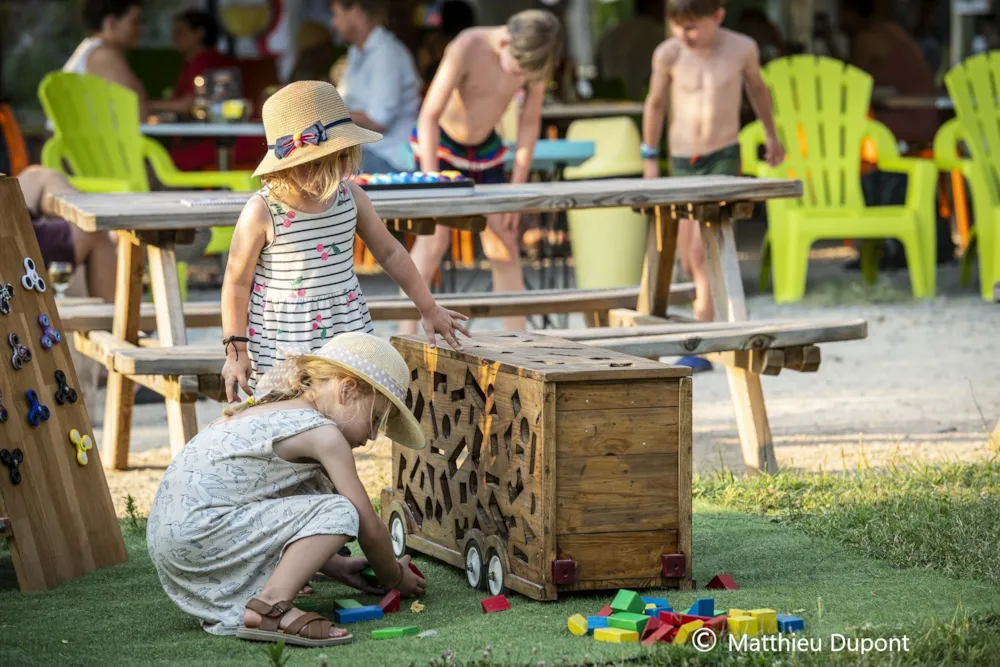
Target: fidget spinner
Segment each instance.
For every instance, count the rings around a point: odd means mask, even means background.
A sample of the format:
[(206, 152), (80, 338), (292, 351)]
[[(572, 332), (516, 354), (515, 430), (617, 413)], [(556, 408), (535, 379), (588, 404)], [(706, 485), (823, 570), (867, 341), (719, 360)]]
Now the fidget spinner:
[(81, 435), (77, 429), (72, 429), (69, 434), (70, 441), (75, 446), (77, 451), (76, 456), (79, 465), (84, 466), (88, 464), (88, 457), (87, 452), (93, 448), (93, 441), (89, 435)]
[(0, 423), (4, 423), (8, 420), (9, 414), (6, 408), (2, 404), (2, 397), (3, 395), (1, 390), (0, 392)]
[(43, 278), (37, 273), (36, 266), (31, 258), (25, 258), (23, 262), (25, 273), (21, 279), (22, 286), (27, 290), (35, 290), (41, 293), (46, 292), (46, 284)]
[(67, 403), (76, 403), (78, 399), (77, 391), (67, 384), (67, 378), (64, 372), (60, 370), (55, 370), (55, 378), (58, 385), (54, 395), (56, 401), (59, 405), (63, 405)]
[(27, 363), (32, 360), (32, 354), (29, 348), (22, 345), (17, 334), (12, 332), (8, 337), (9, 344), (13, 350), (12, 363), (14, 370), (20, 370), (26, 362)]
[(37, 427), (43, 421), (47, 421), (50, 417), (50, 413), (49, 408), (39, 402), (39, 398), (37, 394), (33, 389), (26, 392), (26, 399), (29, 404), (29, 411), (27, 416), (27, 420), (30, 426)]
[(14, 286), (10, 283), (0, 283), (0, 314), (6, 315), (10, 313), (11, 308), (10, 303), (12, 301), (14, 294)]
[(38, 318), (38, 322), (42, 329), (42, 334), (40, 341), (43, 349), (49, 350), (55, 344), (62, 342), (62, 337), (60, 332), (51, 326), (50, 320), (46, 314), (40, 314)]
[(0, 463), (7, 466), (10, 470), (10, 475), (11, 483), (17, 486), (21, 481), (21, 473), (19, 469), (24, 459), (21, 449), (15, 448), (12, 452), (5, 449), (0, 450)]

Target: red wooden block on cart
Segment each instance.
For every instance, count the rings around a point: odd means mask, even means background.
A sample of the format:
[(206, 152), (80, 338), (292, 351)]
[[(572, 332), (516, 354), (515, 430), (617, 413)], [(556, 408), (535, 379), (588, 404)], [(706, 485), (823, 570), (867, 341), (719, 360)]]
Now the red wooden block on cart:
[(658, 617), (650, 617), (644, 628), (641, 638), (644, 640), (665, 625)]
[(662, 625), (660, 628), (641, 641), (642, 645), (647, 646), (651, 646), (659, 642), (671, 643), (676, 635), (678, 629), (669, 625)]
[(383, 613), (387, 613), (398, 612), (400, 609), (400, 591), (393, 589), (379, 602), (378, 606), (382, 609)]
[(661, 575), (664, 577), (683, 577), (686, 569), (686, 559), (684, 554), (661, 554)]
[(410, 561), (409, 566), (410, 570), (419, 577), (426, 580), (426, 578), (415, 565), (411, 562)]
[(613, 611), (609, 605), (605, 605), (596, 615), (597, 616), (609, 617), (613, 612)]
[(481, 603), (484, 613), (492, 613), (506, 610), (510, 608), (510, 603), (503, 594), (496, 596), (484, 599)]
[(577, 582), (576, 562), (569, 559), (561, 559), (552, 561), (552, 579), (554, 584), (572, 584)]
[(706, 586), (707, 589), (730, 590), (736, 590), (739, 588), (730, 574), (719, 574), (712, 578)]

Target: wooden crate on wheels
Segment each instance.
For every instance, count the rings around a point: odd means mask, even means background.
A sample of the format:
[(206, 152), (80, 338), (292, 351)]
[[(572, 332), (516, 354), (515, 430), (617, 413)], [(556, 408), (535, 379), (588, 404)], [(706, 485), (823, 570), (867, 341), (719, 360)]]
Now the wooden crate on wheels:
[(412, 371), (406, 402), (421, 423), (428, 440), (427, 448), (417, 451), (393, 445), (392, 487), (382, 491), (381, 513), (390, 530), (397, 558), (411, 548), (465, 570), (469, 585), (498, 594), (506, 588), (538, 600), (555, 600), (560, 592), (620, 588), (691, 587), (691, 371), (534, 333), (479, 335), (465, 343), (465, 351), (429, 347), (421, 337), (397, 337), (392, 340)]

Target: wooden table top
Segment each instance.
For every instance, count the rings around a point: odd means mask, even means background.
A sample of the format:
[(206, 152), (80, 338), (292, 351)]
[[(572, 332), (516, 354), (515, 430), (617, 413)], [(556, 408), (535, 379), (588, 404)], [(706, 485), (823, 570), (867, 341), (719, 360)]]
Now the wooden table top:
[(594, 118), (616, 116), (641, 116), (643, 112), (643, 103), (635, 101), (592, 101), (567, 104), (559, 103), (543, 105), (541, 113), (542, 118), (546, 120)]
[[(751, 178), (724, 176), (698, 176), (651, 179), (619, 179), (492, 185), (478, 185), (470, 195), (443, 197), (417, 197), (386, 200), (373, 193), (372, 200), (379, 215), (385, 219), (427, 219), (456, 218), (512, 212), (526, 213), (609, 207), (633, 207), (676, 204), (760, 201), (777, 198), (794, 198), (802, 195), (802, 183), (796, 180)], [(51, 203), (59, 215), (87, 231), (134, 230), (138, 231), (177, 230), (233, 225), (250, 195), (246, 193), (169, 191), (165, 192), (99, 194), (76, 193), (52, 197)]]

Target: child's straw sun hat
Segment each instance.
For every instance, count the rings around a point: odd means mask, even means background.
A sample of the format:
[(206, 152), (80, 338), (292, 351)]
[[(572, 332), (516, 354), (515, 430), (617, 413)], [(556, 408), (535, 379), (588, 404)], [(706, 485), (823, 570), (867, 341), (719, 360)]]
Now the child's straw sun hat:
[(359, 332), (352, 332), (338, 335), (316, 350), (310, 350), (307, 346), (290, 344), (279, 346), (286, 359), (278, 362), (259, 379), (254, 396), (262, 398), (275, 389), (287, 385), (294, 368), (291, 358), (302, 355), (321, 358), (361, 378), (391, 402), (393, 407), (384, 427), (384, 434), (396, 443), (414, 449), (421, 449), (426, 445), (423, 430), (404, 402), (406, 390), (409, 385), (410, 373), (401, 355), (390, 343), (373, 335)]
[(263, 105), (262, 116), (268, 151), (254, 173), (255, 177), (296, 166), (353, 146), (380, 141), (383, 135), (359, 127), (353, 123), (348, 110), (335, 87), (331, 83), (316, 81), (301, 81), (289, 84), (270, 97)]

